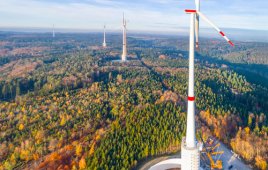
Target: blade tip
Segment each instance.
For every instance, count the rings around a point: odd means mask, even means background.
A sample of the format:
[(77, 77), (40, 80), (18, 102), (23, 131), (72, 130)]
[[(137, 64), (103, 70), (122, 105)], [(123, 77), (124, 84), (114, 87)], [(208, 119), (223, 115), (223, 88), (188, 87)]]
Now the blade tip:
[(196, 46), (195, 44), (197, 50), (199, 50), (199, 44), (200, 43), (196, 42)]
[(234, 45), (232, 41), (229, 41), (229, 44), (234, 47)]

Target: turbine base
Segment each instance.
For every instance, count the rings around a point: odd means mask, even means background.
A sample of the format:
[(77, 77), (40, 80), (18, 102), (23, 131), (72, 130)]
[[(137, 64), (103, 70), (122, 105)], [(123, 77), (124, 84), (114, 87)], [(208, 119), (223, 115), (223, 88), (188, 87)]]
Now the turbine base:
[(184, 138), (182, 139), (181, 150), (181, 157), (183, 161), (182, 160), (181, 169), (184, 170), (199, 170), (200, 168), (200, 151), (202, 148), (202, 143), (197, 143), (196, 147), (192, 148), (188, 148), (186, 144), (186, 139)]

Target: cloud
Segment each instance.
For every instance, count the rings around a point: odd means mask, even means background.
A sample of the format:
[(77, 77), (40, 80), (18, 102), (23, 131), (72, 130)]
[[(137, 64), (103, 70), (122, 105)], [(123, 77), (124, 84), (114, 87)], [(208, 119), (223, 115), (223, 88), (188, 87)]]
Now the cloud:
[[(128, 28), (132, 30), (176, 31), (177, 28), (189, 27), (189, 16), (184, 13), (184, 9), (189, 8), (194, 8), (194, 1), (184, 0), (104, 0), (22, 0), (0, 0), (0, 19), (1, 21), (0, 26), (33, 27), (49, 27), (54, 24), (58, 27), (76, 29), (101, 29), (103, 24), (106, 23), (108, 28), (116, 30), (121, 29), (122, 13), (125, 12), (127, 18), (130, 22)], [(256, 0), (252, 1), (246, 0), (226, 0), (221, 2), (214, 0), (203, 0), (202, 2), (201, 9), (208, 17), (221, 27), (260, 29), (268, 30), (268, 23), (263, 22), (267, 20), (268, 13), (265, 7), (268, 3), (262, 0)], [(200, 26), (208, 27), (209, 26), (203, 23)]]

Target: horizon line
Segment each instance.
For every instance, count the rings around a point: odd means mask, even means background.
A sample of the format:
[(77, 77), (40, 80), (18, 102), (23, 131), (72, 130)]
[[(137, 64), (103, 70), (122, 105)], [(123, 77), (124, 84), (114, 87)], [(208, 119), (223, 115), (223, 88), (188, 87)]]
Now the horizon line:
[[(29, 31), (36, 30), (36, 31), (39, 30), (41, 31), (39, 32), (49, 32), (50, 29), (52, 33), (53, 27), (34, 27), (22, 26), (24, 27), (18, 26), (0, 26), (0, 31), (5, 32), (14, 32), (11, 30), (10, 31), (6, 30), (2, 31), (1, 29), (17, 29), (25, 30), (26, 32), (27, 28)], [(103, 27), (97, 28), (91, 29), (93, 28), (74, 28), (60, 27), (56, 27), (55, 25), (55, 31), (60, 32), (62, 31), (60, 30), (75, 32), (81, 32), (79, 31), (86, 32), (103, 32)], [(181, 31), (181, 29), (189, 29), (189, 27), (178, 27), (177, 31), (174, 27), (172, 31), (169, 30), (165, 31), (148, 29), (138, 30), (139, 29), (131, 30), (127, 30), (130, 32), (148, 32), (146, 31), (153, 32), (174, 32)], [(268, 31), (268, 30), (260, 29), (241, 28), (223, 27), (222, 28), (222, 29), (235, 30), (255, 31)], [(121, 32), (121, 29), (113, 29), (105, 28), (109, 31), (115, 31), (115, 32), (120, 30)], [(204, 28), (199, 28), (202, 29), (212, 29), (209, 27), (202, 27)], [(43, 28), (43, 31), (40, 30), (42, 30)], [(23, 30), (22, 32), (24, 32)]]
[[(245, 29), (237, 28), (222, 28), (232, 37), (231, 39), (236, 41), (251, 42), (263, 42), (267, 43), (268, 41), (268, 30)], [(157, 35), (178, 36), (185, 37), (189, 35), (188, 27), (180, 27), (177, 29), (173, 28), (172, 30), (160, 31), (162, 30), (130, 30), (127, 31), (131, 34), (138, 34)], [(53, 27), (16, 27), (0, 26), (0, 33), (30, 33), (49, 34), (53, 32)], [(76, 34), (97, 33), (103, 33), (103, 28), (101, 27), (98, 29), (74, 28), (55, 28), (55, 33), (60, 34), (68, 34), (74, 33), (72, 34)], [(221, 38), (217, 36), (214, 31), (209, 31), (212, 29), (208, 27), (204, 27), (199, 30), (203, 31), (202, 35), (200, 36), (203, 38), (212, 38), (219, 39)], [(120, 29), (107, 29), (106, 32), (109, 33), (119, 34), (122, 30)]]

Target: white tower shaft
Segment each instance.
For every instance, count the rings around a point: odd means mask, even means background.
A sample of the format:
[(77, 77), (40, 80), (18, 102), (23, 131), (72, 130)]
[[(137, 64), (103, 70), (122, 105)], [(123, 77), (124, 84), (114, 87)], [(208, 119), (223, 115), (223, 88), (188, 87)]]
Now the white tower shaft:
[(190, 34), (189, 53), (189, 76), (188, 99), (187, 118), (187, 122), (186, 141), (186, 146), (189, 148), (195, 148), (196, 146), (195, 127), (195, 104), (194, 99), (195, 101), (194, 92), (194, 49), (195, 47), (194, 46), (195, 26), (195, 14), (193, 13), (191, 13), (190, 30)]
[(106, 41), (106, 26), (104, 26), (104, 34), (103, 47), (106, 47), (107, 46)]
[(126, 21), (124, 17), (124, 14), (123, 17), (123, 50), (122, 57), (122, 61), (126, 61), (127, 53), (127, 34), (126, 25)]
[(55, 38), (55, 27), (53, 23), (53, 38)]
[(200, 150), (199, 152), (200, 143), (197, 143), (196, 139), (195, 130), (195, 104), (194, 99), (195, 101), (194, 90), (194, 69), (195, 41), (195, 28), (196, 14), (191, 12), (190, 31), (189, 52), (189, 76), (188, 99), (187, 118), (187, 122), (186, 139), (183, 139), (182, 142), (181, 152), (182, 158), (182, 164), (181, 169), (184, 170), (196, 170), (200, 169)]

